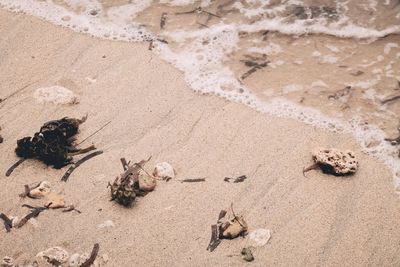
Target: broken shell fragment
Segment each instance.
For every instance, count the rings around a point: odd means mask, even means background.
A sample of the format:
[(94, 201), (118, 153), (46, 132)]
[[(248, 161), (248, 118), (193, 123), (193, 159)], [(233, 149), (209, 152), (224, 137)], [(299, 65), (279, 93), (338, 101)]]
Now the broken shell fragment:
[(358, 168), (358, 162), (355, 156), (354, 152), (348, 150), (344, 151), (332, 148), (333, 149), (324, 149), (318, 148), (320, 149), (315, 149), (312, 153), (313, 160), (315, 161), (324, 173), (328, 173), (336, 175), (341, 175), (352, 174), (356, 172)]
[(14, 259), (10, 257), (6, 256), (2, 259), (2, 261), (0, 265), (2, 267), (13, 267), (14, 265)]
[(242, 234), (246, 233), (248, 228), (246, 223), (242, 216), (236, 216), (236, 217), (224, 223), (221, 227), (222, 233), (222, 237), (224, 238), (233, 239), (237, 237)]
[(36, 256), (36, 261), (38, 264), (38, 266), (59, 266), (67, 262), (69, 257), (69, 255), (67, 251), (60, 247), (53, 247), (41, 252), (39, 252)]
[(32, 198), (41, 198), (46, 195), (51, 191), (51, 186), (50, 182), (46, 181), (42, 181), (36, 188), (31, 189), (29, 193)]
[(156, 165), (154, 170), (153, 172), (153, 176), (166, 180), (175, 178), (175, 171), (171, 165), (169, 163), (165, 162), (161, 162)]
[(46, 195), (46, 201), (44, 205), (46, 207), (54, 209), (61, 208), (65, 207), (65, 203), (64, 196), (59, 194), (53, 193), (55, 192), (51, 192)]
[(257, 229), (250, 232), (248, 236), (250, 240), (254, 242), (256, 246), (262, 246), (266, 245), (271, 237), (271, 235), (270, 231), (271, 230), (259, 228), (261, 229)]

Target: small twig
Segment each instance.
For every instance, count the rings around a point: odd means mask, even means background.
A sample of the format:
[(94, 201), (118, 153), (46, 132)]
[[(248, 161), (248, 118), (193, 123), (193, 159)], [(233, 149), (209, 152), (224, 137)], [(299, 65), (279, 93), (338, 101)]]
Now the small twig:
[(395, 100), (400, 99), (400, 95), (398, 95), (396, 96), (390, 97), (386, 99), (381, 101), (382, 106), (383, 105), (389, 102), (391, 102)]
[(98, 254), (99, 250), (99, 244), (97, 243), (95, 243), (90, 256), (89, 259), (87, 259), (84, 263), (79, 266), (81, 267), (90, 267), (94, 262)]
[(218, 217), (218, 221), (219, 221), (223, 218), (224, 218), (227, 213), (227, 211), (225, 210), (221, 210)]
[(27, 159), (25, 158), (21, 158), (8, 169), (5, 175), (7, 176), (7, 177), (11, 175), (14, 170), (15, 169), (22, 163)]
[(81, 211), (75, 208), (74, 205), (69, 205), (71, 206), (67, 206), (62, 212), (66, 212), (75, 211), (80, 214), (81, 212)]
[(203, 27), (208, 28), (210, 27), (205, 24), (198, 22), (196, 23)]
[(12, 220), (8, 218), (5, 214), (1, 213), (0, 212), (0, 217), (4, 222), (4, 226), (7, 232), (10, 232), (10, 230), (12, 227)]
[(81, 144), (91, 137), (96, 134), (104, 128), (109, 124), (112, 122), (110, 121), (108, 122), (101, 127), (93, 133), (84, 139), (79, 143), (76, 145), (80, 145)]
[(120, 159), (123, 166), (124, 171), (126, 171), (127, 170), (129, 165), (128, 164), (125, 158), (122, 158)]
[(220, 236), (219, 231), (219, 226), (217, 225), (211, 225), (211, 237), (210, 242), (207, 248), (210, 252), (213, 252), (221, 242), (220, 238), (218, 237)]
[(103, 151), (96, 151), (88, 155), (79, 160), (68, 169), (61, 179), (61, 181), (62, 181), (66, 182), (73, 171), (83, 163), (88, 160), (94, 157), (103, 153)]
[(204, 182), (207, 180), (204, 178), (192, 178), (194, 179), (189, 179), (177, 180), (181, 182), (181, 183), (186, 182), (190, 183), (197, 182)]
[(314, 169), (318, 168), (319, 164), (318, 166), (318, 163), (315, 163), (313, 164), (308, 167), (303, 168), (303, 176), (307, 178), (305, 174), (307, 172)]
[(50, 203), (45, 207), (35, 207), (25, 204), (21, 206), (26, 207), (32, 209), (30, 213), (28, 214), (23, 218), (20, 221), (16, 227), (16, 228), (20, 228), (21, 227), (27, 223), (29, 219), (36, 217), (42, 212), (45, 210), (47, 210), (52, 203)]

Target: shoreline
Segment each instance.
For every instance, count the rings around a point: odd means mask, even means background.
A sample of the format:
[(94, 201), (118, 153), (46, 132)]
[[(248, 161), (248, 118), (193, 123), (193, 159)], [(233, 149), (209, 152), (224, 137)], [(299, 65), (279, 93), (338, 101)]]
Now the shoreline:
[[(31, 260), (38, 252), (54, 246), (63, 246), (69, 251), (89, 251), (95, 242), (100, 243), (100, 251), (109, 257), (109, 266), (120, 266), (127, 262), (151, 266), (220, 265), (243, 266), (241, 256), (226, 257), (240, 252), (247, 239), (226, 240), (212, 253), (205, 251), (210, 237), (210, 227), (221, 209), (226, 208), (233, 202), (236, 212), (245, 215), (250, 229), (264, 228), (271, 229), (272, 237), (267, 245), (254, 250), (254, 266), (277, 265), (354, 265), (396, 265), (400, 263), (397, 225), (400, 218), (398, 197), (393, 190), (391, 175), (384, 165), (363, 154), (355, 140), (350, 136), (324, 131), (294, 120), (271, 117), (243, 105), (226, 101), (213, 96), (196, 95), (188, 88), (180, 72), (153, 55), (146, 44), (106, 41), (76, 33), (32, 17), (0, 10), (0, 32), (4, 39), (0, 43), (3, 58), (0, 82), (3, 97), (25, 87), (21, 92), (1, 103), (0, 127), (4, 141), (0, 146), (2, 155), (0, 181), (3, 197), (0, 203), (0, 212), (20, 216), (25, 212), (21, 203), (40, 204), (35, 200), (20, 200), (18, 196), (23, 190), (23, 185), (43, 180), (50, 180), (54, 187), (62, 186), (60, 179), (65, 170), (55, 170), (33, 160), (25, 162), (8, 178), (3, 173), (16, 159), (14, 149), (17, 139), (35, 132), (46, 121), (66, 116), (79, 117), (89, 113), (88, 120), (82, 125), (78, 140), (82, 140), (110, 120), (109, 125), (85, 143), (94, 142), (104, 154), (86, 163), (75, 171), (63, 188), (67, 203), (75, 205), (83, 214), (62, 213), (56, 209), (42, 214), (37, 218), (38, 228), (31, 225), (7, 233), (1, 228), (0, 257), (10, 256), (19, 261)], [(177, 181), (159, 182), (155, 191), (138, 201), (132, 209), (124, 209), (109, 200), (109, 191), (106, 187), (121, 171), (119, 159), (123, 157), (133, 161), (138, 161), (153, 155), (149, 168), (159, 161), (169, 161), (177, 170), (177, 179), (206, 177), (206, 182), (198, 184), (183, 184)], [(302, 168), (311, 162), (310, 150), (317, 146), (335, 147), (354, 150), (359, 158), (360, 169), (354, 176), (346, 178), (331, 177), (316, 171), (308, 172), (307, 178), (302, 177)], [(37, 88), (61, 84), (79, 96), (79, 103), (71, 106), (58, 106), (50, 104), (38, 104), (32, 94)], [(237, 176), (248, 175), (248, 180), (240, 184), (223, 183), (224, 176)], [(116, 227), (101, 229), (96, 227), (107, 220), (112, 220)]]

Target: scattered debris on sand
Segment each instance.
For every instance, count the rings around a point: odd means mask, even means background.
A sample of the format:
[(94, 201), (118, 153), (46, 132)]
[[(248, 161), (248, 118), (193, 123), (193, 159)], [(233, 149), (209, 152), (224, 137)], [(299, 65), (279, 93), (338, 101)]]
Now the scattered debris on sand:
[(243, 248), (241, 252), (243, 260), (247, 261), (248, 262), (252, 262), (254, 259), (254, 257), (250, 248), (248, 247), (244, 247), (246, 248)]
[(226, 177), (224, 179), (225, 182), (234, 183), (240, 183), (246, 180), (247, 178), (247, 176), (246, 175), (242, 175), (236, 178)]
[(85, 149), (78, 149), (73, 145), (74, 137), (77, 133), (79, 128), (79, 125), (86, 121), (87, 116), (81, 119), (77, 119), (65, 117), (59, 120), (50, 121), (44, 124), (40, 129), (40, 131), (35, 133), (33, 137), (25, 137), (17, 141), (17, 147), (15, 150), (17, 156), (22, 158), (7, 171), (6, 176), (9, 176), (18, 165), (22, 163), (23, 159), (34, 158), (39, 159), (47, 165), (53, 166), (55, 168), (60, 168), (70, 163), (72, 159), (72, 156), (85, 153), (95, 149), (95, 147), (91, 146)]
[(66, 172), (61, 179), (61, 181), (65, 181), (64, 182), (68, 181), (69, 176), (73, 173), (72, 172), (82, 164), (88, 160), (94, 157), (102, 154), (104, 152), (100, 150), (98, 151), (92, 152), (92, 153), (87, 155), (80, 159), (71, 166), (69, 168)]
[(127, 207), (131, 206), (137, 196), (145, 196), (148, 192), (153, 191), (156, 185), (156, 179), (143, 168), (145, 164), (152, 158), (150, 157), (149, 159), (140, 161), (139, 163), (134, 163), (132, 165), (123, 158), (121, 160), (123, 166), (124, 172), (119, 176), (115, 180), (112, 184), (110, 182), (108, 185), (111, 190), (111, 199), (122, 205)]
[[(0, 144), (3, 143), (4, 140), (2, 136), (0, 134)], [(0, 126), (0, 130), (1, 132), (1, 128)]]
[(60, 266), (66, 263), (67, 263), (69, 257), (69, 253), (64, 249), (60, 247), (53, 247), (43, 251), (39, 252), (36, 256), (35, 259), (35, 263), (39, 266), (48, 266), (49, 263), (53, 266)]
[(160, 29), (164, 29), (166, 23), (167, 17), (167, 13), (165, 12), (163, 12), (160, 19)]
[(4, 224), (4, 226), (7, 232), (11, 232), (10, 231), (13, 226), (13, 223), (11, 219), (6, 215), (2, 213), (0, 213), (0, 219), (2, 219)]
[(172, 166), (168, 163), (166, 162), (162, 162), (157, 164), (156, 165), (153, 172), (153, 176), (161, 179), (164, 180), (168, 181), (175, 178), (176, 172)]
[(339, 150), (334, 148), (328, 149), (319, 148), (312, 151), (312, 156), (315, 163), (308, 167), (303, 169), (303, 176), (304, 173), (319, 167), (324, 173), (331, 174), (338, 176), (353, 174), (357, 171), (359, 165), (354, 153), (354, 152), (348, 150), (344, 151)]
[(217, 224), (211, 225), (211, 239), (209, 244), (207, 248), (210, 252), (214, 251), (216, 247), (221, 243), (221, 239), (233, 239), (239, 236), (243, 236), (247, 233), (248, 227), (246, 222), (242, 216), (238, 216), (234, 213), (233, 209), (233, 205), (231, 203), (231, 218), (225, 219), (227, 211), (223, 210), (219, 213)]

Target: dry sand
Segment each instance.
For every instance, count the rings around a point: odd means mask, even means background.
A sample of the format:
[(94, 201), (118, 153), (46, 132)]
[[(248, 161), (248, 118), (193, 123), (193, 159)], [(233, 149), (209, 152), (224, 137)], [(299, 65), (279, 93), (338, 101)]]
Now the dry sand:
[[(242, 247), (248, 245), (246, 238), (224, 241), (212, 254), (206, 250), (210, 237), (210, 225), (214, 223), (220, 210), (229, 206), (233, 201), (236, 212), (244, 215), (251, 229), (263, 228), (272, 229), (272, 238), (266, 246), (254, 249), (255, 260), (251, 266), (356, 266), (375, 265), (400, 266), (399, 196), (394, 193), (391, 174), (384, 166), (361, 152), (355, 142), (347, 136), (323, 131), (292, 120), (280, 119), (261, 114), (247, 107), (211, 96), (195, 95), (185, 84), (181, 73), (156, 57), (147, 49), (148, 45), (105, 41), (96, 39), (60, 28), (32, 17), (0, 11), (0, 99), (22, 88), (19, 92), (0, 104), (0, 117), (1, 133), (5, 141), (0, 146), (0, 186), (1, 190), (0, 211), (10, 215), (23, 215), (27, 210), (20, 207), (24, 203), (40, 205), (42, 201), (18, 198), (24, 185), (46, 179), (59, 189), (63, 186), (67, 203), (75, 205), (82, 213), (63, 213), (58, 210), (46, 211), (37, 218), (38, 227), (28, 224), (7, 234), (2, 228), (0, 234), (0, 256), (10, 256), (21, 262), (31, 259), (39, 252), (53, 246), (62, 246), (70, 252), (89, 252), (95, 242), (100, 243), (100, 254), (108, 254), (110, 266), (238, 266), (245, 265), (239, 254)], [(78, 142), (107, 122), (112, 121), (107, 127), (82, 145), (88, 145), (92, 142), (105, 153), (89, 161), (77, 169), (64, 186), (60, 179), (65, 170), (55, 170), (33, 160), (26, 161), (9, 177), (4, 176), (5, 170), (17, 159), (14, 152), (17, 139), (33, 133), (46, 121), (66, 116), (81, 117), (87, 113), (89, 117), (78, 136)], [(110, 201), (109, 191), (106, 187), (121, 171), (120, 157), (138, 161), (153, 155), (149, 167), (160, 161), (168, 161), (176, 168), (178, 175), (176, 180), (158, 183), (156, 190), (138, 201), (133, 208), (126, 209)], [(308, 172), (308, 178), (302, 177), (302, 168), (310, 163), (310, 149), (321, 145), (355, 150), (359, 157), (360, 169), (354, 176), (342, 178), (325, 175), (318, 171)], [(80, 104), (65, 106), (37, 103), (32, 94), (36, 88), (61, 84), (79, 94)], [(237, 176), (246, 174), (249, 178), (241, 184), (223, 183), (224, 176)], [(177, 179), (207, 177), (205, 183), (180, 183)], [(116, 227), (100, 229), (96, 225), (112, 219)]]

